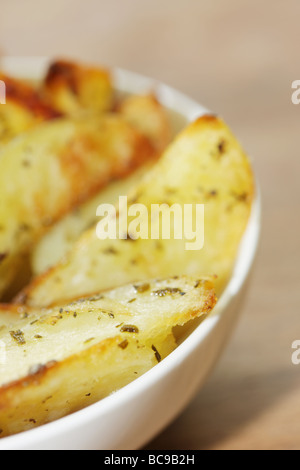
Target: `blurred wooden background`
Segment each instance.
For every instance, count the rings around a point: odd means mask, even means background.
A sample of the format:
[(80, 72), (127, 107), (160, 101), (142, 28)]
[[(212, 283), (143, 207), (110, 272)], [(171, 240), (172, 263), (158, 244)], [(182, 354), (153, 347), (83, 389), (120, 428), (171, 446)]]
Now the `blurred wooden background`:
[(15, 56), (69, 56), (111, 66), (116, 65), (154, 77), (176, 87), (225, 117), (254, 159), (256, 171), (262, 188), (264, 208), (262, 241), (251, 288), (238, 330), (212, 377), (187, 410), (161, 435), (148, 446), (152, 449), (300, 449), (300, 368), (291, 364), (291, 343), (300, 337), (299, 241), (300, 161), (300, 107), (291, 103), (291, 82), (300, 78), (299, 50), (300, 38), (300, 0), (159, 0), (52, 0), (48, 2), (37, 0), (0, 0), (0, 53)]

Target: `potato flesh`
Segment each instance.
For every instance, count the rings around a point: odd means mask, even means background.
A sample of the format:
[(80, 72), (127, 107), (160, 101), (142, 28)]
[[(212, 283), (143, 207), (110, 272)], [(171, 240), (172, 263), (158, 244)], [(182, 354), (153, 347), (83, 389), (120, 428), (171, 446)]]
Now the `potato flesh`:
[(239, 245), (250, 216), (254, 194), (254, 182), (250, 164), (242, 149), (226, 125), (218, 117), (204, 116), (188, 127), (170, 146), (153, 168), (129, 195), (129, 201), (145, 205), (151, 214), (151, 205), (166, 203), (170, 206), (174, 204), (205, 204), (205, 247), (200, 251), (186, 251), (186, 240), (138, 240), (134, 242), (126, 240), (98, 240), (95, 227), (85, 233), (73, 247), (66, 260), (41, 278), (37, 278), (19, 299), (32, 306), (46, 306), (63, 302), (77, 295), (85, 295), (137, 280), (176, 275), (217, 275), (217, 294), (221, 293), (231, 273), (236, 257)]
[(216, 301), (212, 279), (177, 278), (125, 286), (105, 293), (64, 307), (41, 311), (34, 309), (28, 309), (26, 318), (0, 330), (0, 341), (6, 345), (7, 361), (0, 368), (0, 419), (2, 435), (18, 432), (52, 420), (81, 408), (111, 393), (151, 368), (172, 351), (176, 346), (172, 331), (175, 326), (185, 324), (192, 319), (199, 317), (205, 318), (212, 310)]

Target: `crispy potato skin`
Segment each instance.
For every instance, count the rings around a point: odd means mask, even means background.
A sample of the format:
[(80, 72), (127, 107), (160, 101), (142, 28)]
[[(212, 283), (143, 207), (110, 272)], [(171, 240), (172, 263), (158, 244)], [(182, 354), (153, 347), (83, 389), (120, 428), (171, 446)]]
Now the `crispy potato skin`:
[(20, 137), (17, 141), (7, 144), (0, 157), (0, 217), (2, 228), (0, 235), (0, 295), (9, 287), (17, 270), (20, 257), (29, 252), (33, 245), (48, 228), (65, 214), (85, 201), (111, 181), (125, 177), (153, 156), (154, 151), (150, 142), (118, 115), (107, 115), (105, 116), (92, 116), (79, 119), (64, 118), (43, 124)]
[(107, 70), (91, 67), (82, 66), (78, 64), (64, 60), (58, 60), (50, 66), (41, 88), (41, 94), (55, 109), (66, 114), (71, 115), (83, 110), (102, 112), (108, 111), (112, 109), (113, 99), (113, 89), (110, 74)]
[(24, 309), (19, 309), (15, 306), (3, 306), (0, 312), (0, 318), (6, 315), (18, 318), (22, 315), (24, 319), (0, 329), (0, 340), (7, 346), (7, 362), (0, 371), (0, 425), (2, 437), (32, 428), (69, 414), (101, 399), (132, 381), (154, 366), (175, 349), (176, 343), (173, 334), (173, 328), (178, 325), (182, 326), (196, 318), (205, 319), (215, 306), (216, 300), (212, 279), (182, 278), (176, 278), (124, 286), (86, 300), (82, 299), (67, 306), (49, 310), (27, 309), (24, 317)]
[[(66, 260), (33, 282), (18, 300), (23, 301), (32, 306), (46, 306), (58, 303), (63, 303), (74, 296), (107, 289), (119, 284), (155, 277), (165, 277), (178, 274), (199, 275), (211, 274), (219, 276), (216, 283), (218, 296), (222, 291), (232, 271), (240, 242), (248, 222), (255, 192), (254, 181), (250, 163), (238, 142), (222, 120), (214, 116), (203, 116), (182, 132), (145, 177), (129, 195), (129, 201), (145, 205), (151, 214), (151, 205), (166, 203), (170, 206), (174, 204), (205, 204), (205, 247), (199, 251), (185, 251), (186, 240), (159, 240), (138, 240), (134, 242), (121, 240), (98, 240), (95, 227), (85, 233), (73, 247)], [(77, 276), (78, 272), (82, 273), (79, 282)]]

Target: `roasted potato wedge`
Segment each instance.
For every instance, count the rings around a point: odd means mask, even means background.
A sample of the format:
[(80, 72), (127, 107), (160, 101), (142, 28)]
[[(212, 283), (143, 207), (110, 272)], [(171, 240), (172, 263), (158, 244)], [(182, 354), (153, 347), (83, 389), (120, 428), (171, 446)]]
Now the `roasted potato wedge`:
[(154, 151), (150, 142), (120, 116), (114, 115), (84, 117), (80, 119), (61, 119), (41, 125), (6, 145), (0, 157), (0, 219), (1, 223), (0, 240), (0, 296), (13, 280), (21, 257), (31, 249), (33, 245), (49, 226), (93, 195), (112, 180), (124, 177), (153, 156)]
[(98, 112), (103, 112), (111, 110), (113, 105), (113, 89), (110, 74), (107, 70), (92, 67), (88, 67), (67, 61), (62, 60), (58, 60), (51, 65), (41, 87), (41, 95), (49, 104), (59, 111), (69, 115), (73, 115), (79, 112), (86, 110)]
[(151, 368), (172, 351), (176, 346), (173, 334), (173, 328), (178, 325), (183, 325), (195, 318), (205, 318), (212, 310), (216, 302), (212, 279), (205, 278), (201, 280), (186, 277), (159, 281), (149, 281), (118, 288), (86, 300), (81, 300), (64, 307), (45, 310), (28, 309), (24, 319), (10, 326), (3, 327), (0, 331), (0, 339), (6, 350), (6, 361), (0, 368), (0, 418), (2, 437), (30, 429), (71, 413), (99, 400), (127, 384)]
[[(127, 194), (131, 189), (137, 185), (143, 174), (150, 170), (148, 163), (136, 171), (126, 179), (113, 183), (99, 193), (60, 221), (48, 232), (43, 237), (37, 245), (33, 253), (32, 260), (32, 270), (34, 275), (41, 274), (51, 267), (57, 264), (68, 252), (74, 243), (84, 231), (97, 223), (96, 211), (99, 205), (105, 203), (115, 204), (120, 196)], [(155, 150), (153, 159), (162, 152), (170, 141), (171, 129), (168, 117), (166, 111), (153, 95), (146, 95), (144, 96), (132, 96), (124, 99), (118, 110), (121, 116), (140, 131), (144, 135), (149, 138)]]
[[(193, 251), (186, 251), (186, 240), (167, 240), (139, 239), (134, 242), (130, 239), (102, 240), (97, 239), (96, 226), (83, 235), (73, 247), (65, 261), (34, 281), (16, 300), (32, 306), (46, 306), (62, 303), (77, 296), (84, 295), (127, 283), (154, 277), (167, 277), (171, 275), (182, 274), (192, 275), (213, 274), (218, 276), (217, 285), (218, 294), (222, 291), (232, 271), (240, 242), (248, 221), (251, 210), (254, 193), (254, 181), (249, 161), (236, 139), (222, 120), (214, 116), (203, 116), (184, 130), (145, 177), (129, 195), (128, 204), (135, 203), (145, 205), (150, 215), (152, 205), (164, 203), (169, 207), (175, 204), (205, 204), (205, 244), (203, 250)], [(152, 230), (152, 223), (147, 214), (140, 222), (140, 226), (148, 224)]]
[(171, 132), (170, 123), (166, 111), (162, 106), (154, 95), (134, 95), (124, 99), (118, 107), (118, 111), (125, 119), (149, 138), (158, 152), (162, 152), (170, 142), (171, 138)]
[(43, 121), (59, 117), (61, 114), (43, 101), (36, 90), (24, 81), (14, 79), (0, 72), (0, 80), (4, 82), (6, 90), (6, 104), (0, 107), (0, 150), (2, 145), (21, 133), (35, 126)]

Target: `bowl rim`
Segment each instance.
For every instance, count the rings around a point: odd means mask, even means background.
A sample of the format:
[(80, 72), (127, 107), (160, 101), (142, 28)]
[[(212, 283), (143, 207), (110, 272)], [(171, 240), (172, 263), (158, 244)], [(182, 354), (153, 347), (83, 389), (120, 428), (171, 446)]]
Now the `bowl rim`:
[[(143, 375), (111, 395), (83, 409), (34, 429), (0, 439), (0, 449), (17, 448), (36, 445), (68, 432), (102, 416), (106, 415), (114, 408), (134, 399), (138, 395), (142, 394), (144, 390), (158, 382), (166, 374), (170, 373), (186, 360), (196, 348), (217, 326), (220, 321), (224, 311), (243, 287), (251, 270), (257, 250), (260, 232), (261, 206), (261, 198), (258, 184), (256, 184), (256, 196), (248, 225), (242, 240), (232, 276), (212, 315), (201, 324), (165, 359)], [(112, 73), (114, 82), (118, 91), (132, 93), (145, 93), (153, 90), (161, 103), (168, 108), (182, 115), (189, 122), (205, 114), (210, 113), (206, 108), (184, 94), (157, 80), (119, 68), (113, 68)], [(39, 79), (44, 73), (49, 62), (47, 57), (33, 57), (29, 59), (19, 60), (19, 58), (4, 58), (0, 59), (0, 66), (5, 72), (26, 78)]]

